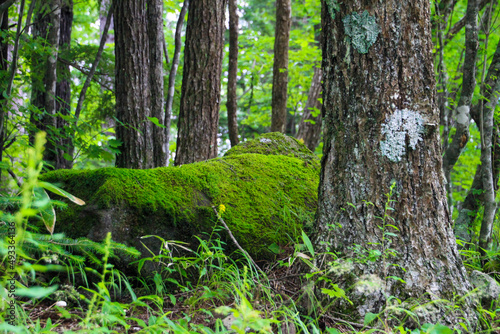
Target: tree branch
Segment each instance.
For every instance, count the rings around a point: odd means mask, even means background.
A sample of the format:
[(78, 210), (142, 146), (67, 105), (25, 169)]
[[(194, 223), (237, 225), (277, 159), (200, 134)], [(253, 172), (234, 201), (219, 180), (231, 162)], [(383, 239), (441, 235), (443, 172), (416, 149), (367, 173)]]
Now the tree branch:
[[(58, 57), (58, 61), (59, 61), (72, 67), (76, 69), (82, 73), (88, 76), (89, 76), (90, 71), (88, 69), (84, 68), (77, 64), (73, 62), (71, 62), (65, 59)], [(114, 93), (114, 90), (110, 87), (105, 84), (94, 78), (91, 80), (98, 84), (102, 87)]]
[(94, 75), (101, 58), (107, 38), (113, 12), (114, 8), (115, 1), (112, 1), (106, 20), (105, 26), (102, 34), (100, 43), (98, 51), (95, 58), (85, 82), (80, 93), (80, 94), (75, 112), (75, 126), (78, 121), (85, 97), (87, 90)]
[[(465, 16), (456, 23), (451, 27), (446, 35), (445, 40), (445, 45), (460, 31), (465, 27), (467, 19), (467, 16)], [(478, 11), (480, 11), (492, 0), (481, 0), (479, 3), (478, 7)]]
[(258, 270), (262, 271), (262, 270), (255, 262), (252, 258), (239, 244), (229, 228), (223, 219), (214, 206), (212, 206), (214, 212), (219, 220), (223, 225), (228, 232), (229, 235), (232, 240), (237, 247), (244, 254), (245, 254), (252, 263)]
[(466, 19), (467, 19), (466, 29), (465, 58), (463, 68), (463, 81), (461, 95), (456, 110), (456, 131), (452, 141), (446, 150), (443, 159), (443, 169), (448, 182), (450, 182), (450, 174), (460, 155), (464, 149), (468, 141), (469, 137), (470, 109), (473, 95), (476, 84), (476, 60), (478, 48), (478, 26), (477, 21), (478, 13), (477, 0), (468, 0)]

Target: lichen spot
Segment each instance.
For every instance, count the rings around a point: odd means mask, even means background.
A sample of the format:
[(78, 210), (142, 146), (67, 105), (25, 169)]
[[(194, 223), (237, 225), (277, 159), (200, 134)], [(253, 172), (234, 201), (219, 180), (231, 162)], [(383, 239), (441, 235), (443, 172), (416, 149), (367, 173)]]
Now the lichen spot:
[(424, 123), (425, 121), (422, 115), (416, 111), (405, 109), (401, 110), (397, 109), (394, 113), (387, 118), (381, 129), (382, 134), (385, 135), (385, 140), (381, 141), (380, 144), (382, 154), (392, 161), (395, 162), (399, 162), (406, 152), (406, 139), (408, 137), (409, 147), (414, 150), (419, 141), (422, 141), (422, 135), (424, 132)]
[(338, 11), (339, 11), (339, 5), (337, 0), (328, 0), (326, 1), (327, 5), (328, 11), (330, 15), (332, 20), (336, 19), (335, 18), (335, 12)]
[(381, 30), (374, 17), (369, 15), (368, 11), (365, 10), (361, 15), (355, 12), (343, 18), (344, 27), (347, 39), (359, 53), (364, 54), (368, 53), (368, 49), (374, 44)]
[(462, 125), (466, 125), (469, 121), (469, 112), (470, 110), (468, 106), (464, 105), (463, 105), (457, 108), (456, 121), (456, 122)]

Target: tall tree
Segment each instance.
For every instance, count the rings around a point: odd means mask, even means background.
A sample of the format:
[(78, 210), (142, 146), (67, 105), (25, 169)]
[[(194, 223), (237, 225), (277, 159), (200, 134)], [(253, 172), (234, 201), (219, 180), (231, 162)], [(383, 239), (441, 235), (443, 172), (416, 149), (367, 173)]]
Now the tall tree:
[[(318, 248), (337, 254), (333, 261), (346, 269), (331, 272), (332, 280), (345, 290), (353, 304), (339, 302), (337, 311), (361, 319), (368, 312), (378, 313), (389, 304), (388, 296), (394, 296), (403, 302), (402, 307), (411, 307), (411, 299), (451, 300), (466, 294), (470, 288), (465, 270), (457, 250), (441, 175), (442, 160), (439, 138), (439, 116), (435, 101), (435, 88), (430, 21), (430, 2), (426, 0), (349, 1), (335, 2), (324, 0), (322, 14), (323, 48), (324, 144), (319, 193), (319, 204), (316, 224)], [(435, 303), (423, 312), (414, 313), (421, 320), (457, 325), (461, 316), (471, 321), (472, 330), (477, 321), (470, 305), (465, 301), (461, 315)], [(343, 261), (344, 257), (358, 260), (353, 262)], [(416, 327), (409, 318), (407, 326)]]
[[(178, 20), (176, 25), (175, 38), (175, 42), (174, 55), (173, 57), (169, 75), (169, 82), (167, 92), (167, 97), (165, 107), (165, 125), (166, 141), (168, 146), (170, 139), (170, 135), (171, 119), (173, 102), (175, 90), (175, 81), (179, 64), (180, 55), (182, 46), (182, 40), (181, 35), (182, 29), (189, 4), (189, 0), (184, 0), (183, 6), (180, 12)], [(169, 150), (167, 150), (167, 160), (169, 160)]]
[(319, 144), (321, 136), (322, 120), (321, 112), (317, 112), (321, 110), (321, 99), (322, 83), (321, 85), (322, 77), (322, 71), (320, 67), (315, 67), (313, 76), (309, 92), (301, 122), (298, 129), (297, 139), (302, 139), (307, 147), (314, 152), (315, 149)]
[(287, 110), (288, 66), (288, 56), (289, 42), (291, 23), (291, 0), (276, 0), (276, 25), (275, 34), (274, 55), (273, 76), (272, 99), (272, 110), (271, 131), (284, 133), (286, 124)]
[[(122, 143), (121, 152), (116, 159), (116, 166), (120, 167), (141, 169), (165, 166), (164, 141), (163, 131), (149, 119), (153, 116), (162, 120), (163, 93), (159, 91), (163, 89), (161, 71), (157, 73), (150, 73), (158, 70), (158, 62), (162, 63), (162, 42), (158, 43), (159, 28), (158, 24), (162, 26), (158, 17), (162, 10), (158, 8), (162, 2), (150, 1), (147, 9), (146, 0), (122, 0), (114, 2), (115, 48), (116, 62), (115, 66), (116, 110), (117, 119), (119, 123), (116, 128), (117, 137)], [(158, 101), (152, 101), (152, 93)], [(159, 141), (155, 140), (154, 136), (158, 136)], [(153, 53), (154, 59), (150, 59)], [(154, 89), (150, 86), (155, 85)]]
[[(467, 4), (466, 18), (466, 30), (465, 53), (465, 58), (463, 66), (463, 73), (462, 86), (460, 98), (457, 104), (455, 122), (456, 131), (450, 144), (446, 146), (443, 158), (443, 169), (448, 185), (451, 185), (451, 171), (458, 160), (459, 156), (465, 148), (469, 140), (470, 135), (469, 130), (470, 118), (470, 109), (474, 92), (476, 85), (476, 60), (478, 49), (478, 25), (477, 21), (478, 13), (478, 0), (469, 0)], [(451, 186), (449, 186), (449, 198), (451, 201)]]
[(236, 94), (237, 86), (238, 58), (238, 28), (239, 20), (237, 12), (237, 5), (236, 0), (229, 0), (229, 64), (228, 68), (227, 101), (228, 130), (231, 146), (235, 146), (239, 143), (237, 117), (237, 98)]
[(44, 159), (50, 166), (56, 167), (58, 159), (57, 144), (58, 139), (56, 129), (56, 117), (55, 119), (56, 108), (57, 61), (60, 35), (61, 8), (62, 0), (49, 0), (45, 1), (37, 1), (36, 5), (33, 32), (33, 37), (41, 43), (49, 52), (42, 56), (36, 53), (32, 56), (32, 86), (31, 101), (32, 105), (38, 108), (39, 112), (31, 114), (31, 123), (36, 128), (31, 130), (30, 141), (33, 140), (35, 131), (43, 131), (47, 132), (47, 142), (44, 154)]
[(222, 63), (223, 55), (226, 0), (198, 0), (189, 2), (189, 13), (187, 25), (184, 58), (184, 67), (178, 127), (177, 147), (175, 161), (175, 166), (209, 159), (217, 156), (217, 138), (219, 117)]
[[(147, 31), (149, 39), (149, 49), (150, 55), (149, 60), (150, 68), (149, 73), (150, 77), (151, 97), (151, 116), (157, 119), (159, 124), (163, 125), (165, 117), (164, 106), (164, 82), (163, 59), (163, 47), (165, 40), (163, 29), (163, 0), (147, 0)], [(168, 142), (166, 141), (164, 128), (154, 125), (153, 128), (153, 162), (155, 167), (162, 167), (167, 165), (168, 151)]]
[[(62, 117), (56, 117), (55, 121), (56, 130), (58, 134), (56, 144), (56, 154), (55, 169), (60, 169), (62, 168), (71, 169), (73, 164), (72, 158), (74, 149), (71, 131), (70, 132), (69, 122)], [(58, 62), (57, 67), (56, 102), (56, 112), (65, 116), (69, 116), (71, 108), (71, 94), (70, 71), (68, 63)], [(73, 20), (73, 0), (62, 0), (60, 24), (59, 53), (67, 52), (71, 46), (71, 36)]]
[[(8, 56), (8, 49), (9, 45), (7, 37), (7, 33), (9, 29), (9, 22), (8, 7), (1, 12), (0, 21), (1, 19), (0, 28), (1, 33), (0, 36), (0, 70), (2, 74), (3, 82), (6, 82), (9, 67)], [(6, 121), (7, 109), (5, 103), (5, 98), (2, 93), (0, 97), (0, 162), (2, 161), (4, 149), (4, 145), (6, 140)], [(2, 83), (2, 90), (5, 90), (7, 88)], [(2, 170), (0, 170), (0, 182), (2, 175)], [(2, 0), (2, 4), (6, 3)]]

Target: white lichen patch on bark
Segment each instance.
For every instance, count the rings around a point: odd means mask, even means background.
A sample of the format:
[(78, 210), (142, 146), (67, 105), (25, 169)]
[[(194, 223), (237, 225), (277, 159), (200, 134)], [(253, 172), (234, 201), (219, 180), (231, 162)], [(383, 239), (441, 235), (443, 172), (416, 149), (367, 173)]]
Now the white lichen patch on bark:
[(405, 108), (401, 110), (397, 109), (385, 122), (382, 126), (381, 132), (385, 136), (385, 140), (380, 142), (380, 147), (383, 155), (394, 162), (399, 162), (406, 152), (406, 138), (408, 138), (409, 146), (414, 150), (419, 141), (423, 141), (422, 136), (424, 132), (424, 118), (419, 112), (411, 110)]
[(349, 41), (359, 53), (364, 54), (368, 53), (368, 49), (374, 44), (381, 30), (374, 17), (369, 15), (368, 11), (365, 11), (361, 14), (354, 12), (351, 15), (347, 15), (343, 20), (345, 32)]
[(457, 110), (456, 119), (455, 119), (457, 123), (464, 125), (466, 125), (469, 121), (469, 113), (470, 109), (469, 106), (463, 105), (455, 109)]

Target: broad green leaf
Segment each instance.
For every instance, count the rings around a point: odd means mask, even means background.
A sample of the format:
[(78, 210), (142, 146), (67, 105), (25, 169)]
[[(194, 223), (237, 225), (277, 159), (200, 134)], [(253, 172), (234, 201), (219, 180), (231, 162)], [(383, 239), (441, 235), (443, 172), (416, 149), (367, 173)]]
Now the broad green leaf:
[(46, 228), (52, 236), (54, 231), (56, 220), (56, 216), (54, 208), (52, 204), (50, 204), (50, 199), (48, 195), (44, 189), (38, 187), (34, 189), (35, 193), (36, 202), (34, 203), (38, 208), (39, 213), (44, 224)]
[(39, 181), (39, 185), (45, 189), (54, 193), (60, 196), (67, 198), (76, 204), (81, 205), (85, 205), (84, 201), (61, 189), (47, 182)]
[(314, 257), (315, 255), (314, 249), (312, 244), (308, 236), (302, 230), (302, 238), (304, 243), (312, 256)]
[(378, 317), (378, 314), (373, 313), (369, 312), (365, 314), (364, 321), (364, 325), (366, 326), (368, 325)]
[(162, 124), (159, 123), (159, 120), (155, 117), (147, 117), (150, 121), (161, 128), (166, 128), (166, 126)]
[(272, 243), (272, 244), (268, 246), (269, 250), (273, 252), (275, 254), (279, 254), (281, 253), (281, 249), (280, 248), (276, 243)]
[(46, 287), (41, 287), (37, 286), (28, 288), (17, 288), (15, 292), (15, 295), (22, 297), (33, 298), (42, 298), (50, 295), (55, 292), (58, 288), (58, 285), (52, 285), (54, 286)]

